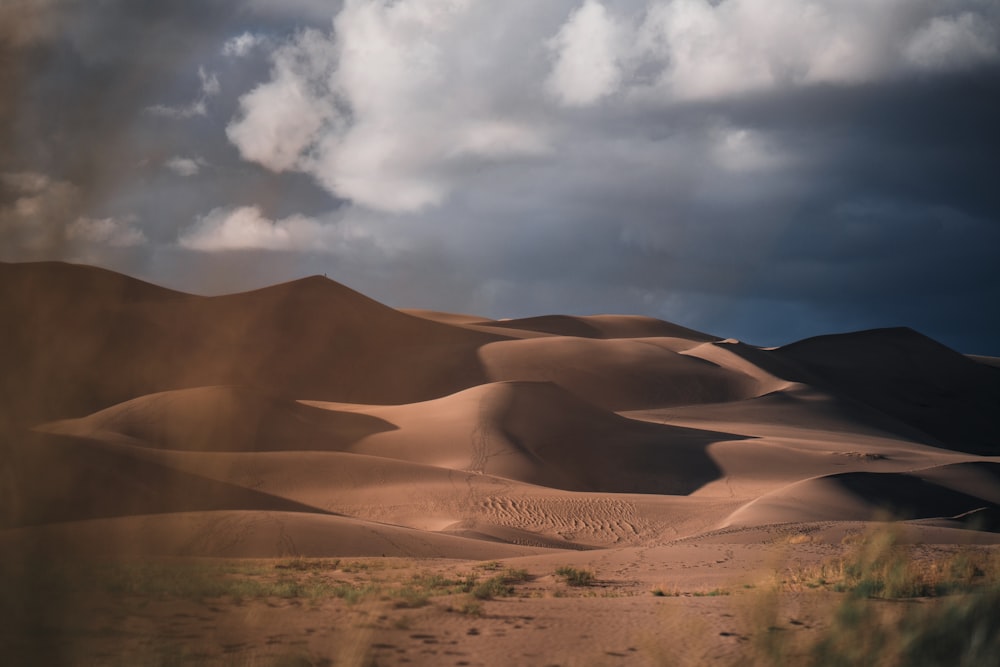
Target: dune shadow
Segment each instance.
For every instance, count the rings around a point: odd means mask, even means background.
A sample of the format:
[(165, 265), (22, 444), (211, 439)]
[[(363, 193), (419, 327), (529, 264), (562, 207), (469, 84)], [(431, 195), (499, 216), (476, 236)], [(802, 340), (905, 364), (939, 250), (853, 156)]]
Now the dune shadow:
[(716, 442), (749, 439), (744, 435), (659, 424), (629, 419), (597, 407), (550, 383), (518, 383), (519, 387), (501, 417), (500, 426), (507, 439), (536, 462), (531, 475), (523, 476), (522, 481), (575, 491), (677, 495), (687, 495), (722, 476), (723, 472), (708, 453), (708, 447)]
[(109, 517), (209, 510), (260, 510), (332, 514), (325, 510), (260, 491), (178, 470), (131, 455), (126, 451), (84, 438), (40, 433), (24, 432), (23, 436), (7, 444), (5, 456), (15, 480), (11, 495), (16, 511), (4, 517), (6, 528)]
[(997, 505), (977, 496), (955, 489), (949, 488), (920, 477), (916, 474), (874, 473), (855, 472), (835, 475), (828, 478), (847, 492), (889, 516), (902, 519), (917, 519), (958, 516), (975, 510), (987, 508), (997, 509)]
[(764, 350), (741, 344), (727, 346), (731, 351), (770, 373), (787, 380), (807, 384), (853, 404), (857, 420), (917, 441), (953, 451), (982, 455), (1000, 455), (1000, 421), (996, 416), (1000, 400), (1000, 369), (976, 362), (909, 328), (890, 328), (810, 338), (772, 350)]

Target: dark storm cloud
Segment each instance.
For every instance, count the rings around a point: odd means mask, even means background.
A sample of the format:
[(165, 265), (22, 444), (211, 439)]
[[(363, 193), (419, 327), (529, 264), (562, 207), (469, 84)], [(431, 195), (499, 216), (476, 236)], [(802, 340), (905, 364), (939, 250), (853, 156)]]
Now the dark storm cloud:
[(968, 352), (1000, 353), (1000, 309), (998, 150), (1000, 146), (1000, 7), (980, 0), (900, 0), (848, 4), (818, 0), (651, 0), (633, 3), (563, 0), (549, 3), (418, 0), (330, 3), (318, 0), (230, 2), (66, 2), (29, 2), (0, 20), (0, 128), (12, 149), (0, 154), (0, 235), (2, 259), (54, 257), (94, 261), (192, 291), (219, 292), (323, 272), (390, 304), (511, 316), (553, 312), (640, 312), (761, 344), (778, 344), (807, 335), (873, 326), (910, 325)]

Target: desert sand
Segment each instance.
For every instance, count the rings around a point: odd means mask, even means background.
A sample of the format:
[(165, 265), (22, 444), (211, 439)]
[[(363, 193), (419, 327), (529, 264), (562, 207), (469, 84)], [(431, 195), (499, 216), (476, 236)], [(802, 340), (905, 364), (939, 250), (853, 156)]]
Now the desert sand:
[[(239, 294), (205, 297), (175, 292), (101, 269), (58, 263), (0, 264), (0, 448), (0, 551), (10, 591), (1, 635), (19, 664), (257, 664), (573, 665), (752, 664), (760, 644), (757, 595), (778, 581), (785, 593), (766, 625), (805, 638), (821, 636), (842, 593), (822, 585), (794, 585), (889, 520), (910, 560), (932, 563), (968, 548), (989, 560), (1000, 548), (1000, 366), (997, 359), (962, 355), (907, 327), (823, 336), (768, 349), (637, 316), (551, 316), (495, 321), (471, 315), (388, 308), (323, 276)], [(211, 577), (271, 579), (292, 571), (323, 584), (382, 590), (352, 601), (340, 595), (187, 595), (104, 588), (54, 592), (43, 568), (105, 568), (114, 567), (250, 567), (249, 574), (215, 571)], [(399, 587), (414, 580), (484, 580), (511, 571), (509, 590), (476, 598), (458, 585), (428, 585), (413, 605)], [(560, 568), (589, 572), (594, 580), (574, 587)]]

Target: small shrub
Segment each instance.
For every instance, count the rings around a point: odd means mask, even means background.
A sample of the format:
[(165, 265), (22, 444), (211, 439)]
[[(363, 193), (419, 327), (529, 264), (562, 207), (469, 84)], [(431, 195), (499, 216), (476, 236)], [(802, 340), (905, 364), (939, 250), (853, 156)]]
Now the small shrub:
[(726, 596), (730, 595), (730, 592), (724, 589), (717, 588), (709, 591), (698, 591), (691, 593), (692, 596), (697, 597), (709, 597)]
[(591, 585), (595, 580), (594, 573), (588, 570), (580, 569), (568, 566), (562, 566), (556, 570), (556, 575), (562, 577), (568, 585), (582, 587)]
[(394, 607), (399, 608), (418, 608), (427, 605), (429, 601), (429, 596), (426, 591), (410, 587), (405, 587), (395, 591)]
[(506, 582), (502, 576), (496, 576), (488, 579), (478, 584), (471, 590), (471, 594), (476, 598), (482, 600), (487, 600), (496, 597), (507, 597), (513, 594), (515, 588)]
[(458, 610), (458, 612), (468, 616), (478, 617), (482, 615), (482, 605), (479, 601), (473, 600), (466, 601)]
[(509, 569), (504, 572), (504, 579), (509, 583), (522, 583), (527, 581), (531, 578), (526, 569)]
[(514, 594), (514, 588), (513, 584), (527, 581), (530, 577), (527, 571), (522, 569), (508, 569), (503, 573), (492, 577), (482, 582), (474, 583), (469, 590), (475, 598), (484, 600), (496, 597), (508, 597)]
[(476, 567), (483, 570), (490, 571), (496, 571), (501, 569), (502, 565), (499, 561), (493, 560), (478, 564)]

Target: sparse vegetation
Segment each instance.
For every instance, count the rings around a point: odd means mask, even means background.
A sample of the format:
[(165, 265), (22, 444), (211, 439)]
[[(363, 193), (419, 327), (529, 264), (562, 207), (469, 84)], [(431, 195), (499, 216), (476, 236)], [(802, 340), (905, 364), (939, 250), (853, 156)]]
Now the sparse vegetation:
[(731, 594), (729, 590), (718, 588), (707, 590), (682, 591), (676, 587), (669, 589), (662, 587), (657, 587), (651, 590), (652, 596), (661, 597), (680, 597), (684, 596), (693, 597), (708, 597), (727, 596)]
[(508, 569), (502, 573), (489, 578), (484, 581), (476, 583), (472, 586), (470, 592), (476, 599), (486, 600), (498, 597), (507, 597), (514, 594), (514, 583), (521, 583), (529, 579), (528, 571), (521, 569)]
[(289, 560), (280, 561), (274, 565), (274, 569), (283, 570), (306, 571), (328, 571), (337, 570), (341, 562), (341, 559), (309, 559), (300, 557), (296, 557)]
[(949, 558), (923, 559), (913, 557), (912, 549), (900, 543), (898, 533), (889, 525), (849, 541), (854, 546), (848, 553), (817, 568), (790, 572), (783, 583), (793, 589), (800, 587), (849, 593), (857, 597), (888, 599), (931, 597), (971, 591), (991, 582), (1000, 581), (1000, 555), (993, 552), (968, 548), (959, 549)]
[(575, 568), (568, 566), (561, 566), (556, 571), (556, 575), (562, 578), (568, 585), (581, 587), (588, 586), (594, 583), (595, 579), (594, 573), (588, 570)]
[[(912, 548), (900, 543), (899, 534), (890, 524), (858, 537), (847, 554), (812, 571), (792, 573), (775, 589), (754, 594), (749, 611), (756, 650), (755, 659), (750, 664), (802, 664), (814, 667), (846, 667), (857, 666), (928, 667), (950, 664), (959, 667), (995, 664), (1000, 650), (1000, 553), (966, 546), (945, 558), (922, 558), (915, 556)], [(793, 646), (791, 636), (781, 627), (779, 610), (783, 591), (803, 588), (832, 591), (843, 594), (820, 637), (810, 646)], [(912, 599), (908, 604), (888, 604), (886, 600)]]

